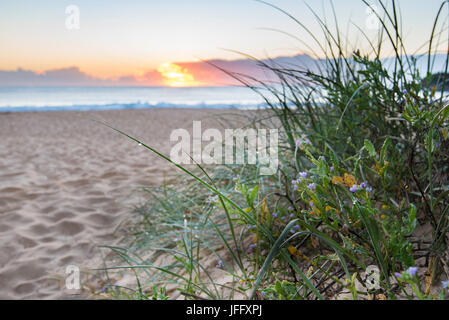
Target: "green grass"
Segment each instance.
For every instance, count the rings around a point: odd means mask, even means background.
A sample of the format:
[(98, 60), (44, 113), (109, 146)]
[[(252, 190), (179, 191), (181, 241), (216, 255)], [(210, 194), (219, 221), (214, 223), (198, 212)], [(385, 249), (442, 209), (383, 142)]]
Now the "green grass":
[[(376, 39), (363, 38), (372, 50), (363, 53), (356, 49), (347, 50), (350, 46), (337, 27), (333, 31), (321, 17), (310, 9), (322, 28), (325, 43), (321, 43), (306, 26), (283, 10), (265, 2), (259, 1), (284, 13), (314, 38), (326, 57), (324, 65), (320, 72), (307, 71), (260, 63), (278, 76), (279, 84), (264, 83), (241, 75), (228, 73), (263, 96), (269, 107), (273, 121), (280, 124), (281, 134), (279, 153), (280, 165), (278, 175), (260, 177), (256, 166), (228, 166), (190, 170), (172, 163), (185, 173), (182, 186), (177, 185), (148, 189), (148, 203), (135, 212), (140, 218), (129, 238), (129, 248), (110, 248), (125, 261), (123, 266), (106, 268), (134, 271), (138, 280), (138, 288), (121, 290), (115, 297), (164, 299), (175, 291), (163, 291), (170, 284), (187, 299), (231, 299), (236, 297), (274, 299), (333, 299), (343, 292), (349, 292), (351, 299), (388, 298), (430, 299), (445, 298), (440, 282), (448, 279), (449, 175), (448, 107), (444, 92), (425, 85), (432, 74), (432, 55), (443, 31), (442, 13), (447, 7), (445, 0), (438, 11), (427, 44), (428, 73), (421, 75), (403, 43), (399, 14), (394, 1), (376, 3), (382, 10), (379, 19), (381, 28)], [(367, 267), (375, 265), (379, 270), (379, 287), (370, 288), (364, 278)], [(391, 48), (394, 56), (392, 67), (388, 69), (381, 58), (385, 46)], [(169, 256), (171, 262), (164, 265), (155, 265), (155, 252)], [(167, 157), (123, 132), (114, 129), (170, 162)], [(416, 275), (409, 268), (418, 265), (419, 261), (424, 262)], [(211, 256), (216, 257), (217, 269), (208, 265)], [(225, 274), (232, 280), (225, 284), (218, 282)], [(416, 243), (429, 245), (417, 250)]]

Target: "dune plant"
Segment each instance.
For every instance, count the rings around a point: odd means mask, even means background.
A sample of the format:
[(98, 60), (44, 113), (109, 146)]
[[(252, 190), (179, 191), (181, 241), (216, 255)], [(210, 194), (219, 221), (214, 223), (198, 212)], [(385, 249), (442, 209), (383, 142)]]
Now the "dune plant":
[[(174, 257), (173, 264), (161, 267), (149, 261), (131, 260), (127, 254), (122, 258), (130, 264), (124, 268), (156, 270), (181, 284), (178, 289), (188, 298), (233, 298), (235, 293), (251, 299), (319, 299), (343, 297), (346, 292), (353, 299), (444, 298), (444, 291), (439, 295), (432, 293), (432, 288), (449, 278), (448, 230), (449, 226), (449, 157), (448, 125), (449, 109), (443, 86), (426, 86), (432, 74), (434, 48), (444, 29), (440, 30), (442, 11), (447, 9), (447, 1), (443, 1), (436, 15), (425, 53), (419, 59), (427, 59), (427, 72), (421, 75), (414, 56), (405, 47), (396, 1), (378, 1), (380, 30), (376, 39), (371, 40), (359, 28), (371, 51), (351, 50), (336, 22), (332, 27), (309, 7), (322, 29), (324, 43), (307, 27), (284, 10), (266, 2), (258, 1), (280, 11), (295, 22), (317, 42), (319, 63), (315, 68), (289, 67), (257, 60), (261, 66), (277, 76), (277, 83), (267, 82), (223, 70), (262, 96), (270, 110), (270, 115), (281, 128), (280, 166), (278, 174), (271, 177), (259, 176), (256, 168), (234, 166), (225, 170), (199, 167), (195, 172), (173, 163), (202, 188), (193, 198), (186, 189), (161, 191), (152, 197), (152, 208), (157, 203), (162, 212), (141, 210), (145, 232), (140, 232), (135, 239), (144, 248), (156, 248)], [(217, 255), (217, 269), (232, 276), (235, 286), (219, 284), (207, 267), (202, 265), (204, 249)], [(174, 248), (163, 247), (157, 236), (163, 229), (170, 238), (176, 231), (180, 243)], [(120, 130), (114, 129), (170, 162), (169, 158)], [(379, 272), (374, 284), (367, 281), (369, 266), (375, 266)], [(393, 58), (383, 59), (385, 45), (392, 49)], [(398, 276), (402, 271), (419, 266), (413, 275)], [(194, 213), (186, 220), (184, 210), (194, 207)], [(226, 258), (214, 250), (223, 246)], [(447, 72), (449, 56), (446, 57), (444, 76)], [(230, 295), (223, 294), (223, 286), (230, 291)], [(154, 218), (164, 222), (155, 225)], [(215, 197), (213, 203), (206, 200)]]

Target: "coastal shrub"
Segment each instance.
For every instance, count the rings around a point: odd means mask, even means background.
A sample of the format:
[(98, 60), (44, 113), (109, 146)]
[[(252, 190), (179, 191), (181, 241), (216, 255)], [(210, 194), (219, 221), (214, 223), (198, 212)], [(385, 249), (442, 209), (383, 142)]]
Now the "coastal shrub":
[[(151, 259), (130, 259), (130, 254), (114, 247), (128, 265), (122, 268), (156, 270), (147, 280), (150, 289), (152, 280), (164, 284), (171, 283), (188, 299), (210, 298), (215, 299), (233, 298), (237, 295), (251, 299), (315, 299), (338, 298), (369, 299), (443, 299), (447, 290), (449, 273), (448, 229), (449, 225), (449, 108), (443, 86), (437, 86), (432, 75), (433, 41), (437, 37), (441, 13), (447, 3), (443, 1), (435, 19), (426, 55), (420, 58), (429, 60), (426, 73), (421, 75), (415, 57), (408, 54), (404, 45), (395, 0), (388, 5), (379, 0), (382, 15), (378, 14), (381, 30), (375, 42), (365, 38), (372, 51), (364, 53), (356, 49), (349, 51), (338, 28), (334, 30), (310, 8), (323, 30), (325, 43), (316, 42), (325, 56), (317, 70), (281, 66), (259, 61), (262, 67), (277, 75), (278, 83), (265, 83), (242, 75), (230, 74), (263, 97), (270, 109), (271, 115), (280, 125), (279, 172), (272, 176), (259, 176), (257, 170), (250, 167), (200, 168), (194, 172), (176, 164), (196, 186), (194, 195), (186, 188), (169, 188), (152, 195), (150, 207), (160, 206), (155, 210), (141, 209), (140, 231), (135, 238), (138, 250), (158, 250), (174, 257), (172, 263), (156, 267)], [(216, 256), (214, 271), (204, 265), (206, 251)], [(381, 59), (385, 42), (394, 50), (393, 58)], [(312, 34), (303, 24), (283, 10), (260, 0), (297, 22), (301, 29)], [(127, 135), (131, 139), (171, 162), (168, 158), (136, 139)], [(174, 236), (177, 232), (177, 243), (163, 246), (166, 239)], [(218, 278), (230, 275), (231, 284), (220, 283)], [(186, 210), (193, 213), (188, 220), (184, 218)], [(446, 74), (449, 59), (446, 55)]]

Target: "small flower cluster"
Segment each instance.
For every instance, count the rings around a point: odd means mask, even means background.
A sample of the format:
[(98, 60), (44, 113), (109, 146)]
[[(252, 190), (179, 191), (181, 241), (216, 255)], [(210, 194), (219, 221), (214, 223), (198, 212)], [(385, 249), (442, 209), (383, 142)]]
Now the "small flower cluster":
[(255, 244), (250, 244), (249, 246), (248, 253), (251, 253), (253, 250), (254, 249), (257, 247), (257, 244), (253, 243)]
[(307, 187), (309, 190), (313, 190), (312, 191), (316, 189), (316, 184), (315, 183), (311, 183), (310, 184), (309, 183)]
[(358, 186), (355, 184), (354, 183), (350, 189), (350, 191), (354, 193), (360, 190), (361, 190), (365, 189), (368, 193), (372, 192), (372, 187), (368, 186), (368, 182), (364, 181), (366, 182), (363, 182)]
[(293, 189), (295, 192), (298, 188), (298, 185), (302, 182), (301, 179), (297, 178), (299, 179), (293, 180), (292, 181)]
[(354, 176), (346, 173), (345, 172), (344, 177), (336, 176), (332, 177), (332, 183), (336, 185), (338, 184), (342, 185), (346, 185), (348, 187), (350, 192), (354, 193), (361, 190), (364, 190), (369, 193), (373, 191), (372, 187), (369, 186), (367, 181), (363, 182), (359, 185), (358, 185), (356, 180)]
[[(395, 276), (400, 282), (404, 282), (409, 283), (412, 285), (412, 289), (420, 300), (424, 299), (424, 295), (419, 287), (420, 286), (413, 285), (413, 283), (418, 279), (414, 277), (416, 277), (418, 272), (418, 267), (409, 267), (408, 269), (401, 273), (397, 272), (396, 271)], [(447, 281), (441, 281), (443, 291), (447, 289), (449, 289), (449, 280), (445, 280)]]
[(216, 266), (216, 268), (220, 269), (224, 268), (224, 265), (222, 261), (220, 260), (219, 260)]
[(302, 138), (304, 139), (299, 139), (295, 142), (297, 149), (298, 147), (302, 149), (303, 147), (304, 149), (304, 145), (311, 145), (311, 141), (307, 138)]
[(445, 281), (442, 281), (443, 290), (444, 289), (449, 289), (449, 280)]
[[(299, 178), (292, 180), (293, 189), (294, 191), (298, 190), (299, 184), (300, 184), (307, 179), (308, 175), (308, 173), (306, 172), (300, 172), (299, 174)], [(307, 188), (312, 191), (314, 191), (316, 188), (316, 184), (312, 182), (312, 183), (307, 184)]]
[(402, 279), (406, 278), (407, 277), (413, 277), (417, 274), (418, 268), (416, 267), (410, 267), (403, 273), (396, 272), (395, 275), (397, 278)]
[(295, 225), (295, 229), (291, 229), (290, 232), (293, 234), (297, 231), (299, 230), (299, 225)]

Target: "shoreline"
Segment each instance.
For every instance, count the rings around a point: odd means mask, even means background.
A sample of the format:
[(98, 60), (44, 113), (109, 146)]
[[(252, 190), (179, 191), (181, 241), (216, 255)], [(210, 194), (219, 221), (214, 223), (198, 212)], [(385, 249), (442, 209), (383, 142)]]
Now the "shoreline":
[(169, 103), (147, 104), (143, 104), (139, 105), (135, 103), (131, 103), (129, 104), (105, 105), (87, 105), (61, 106), (39, 107), (30, 107), (26, 106), (14, 107), (0, 107), (0, 114), (7, 113), (47, 112), (86, 112), (122, 110), (153, 110), (157, 109), (174, 110), (236, 110), (249, 111), (269, 109), (269, 107), (265, 104), (238, 104), (234, 105), (225, 103), (219, 104), (207, 104), (203, 103), (197, 104), (173, 104)]

